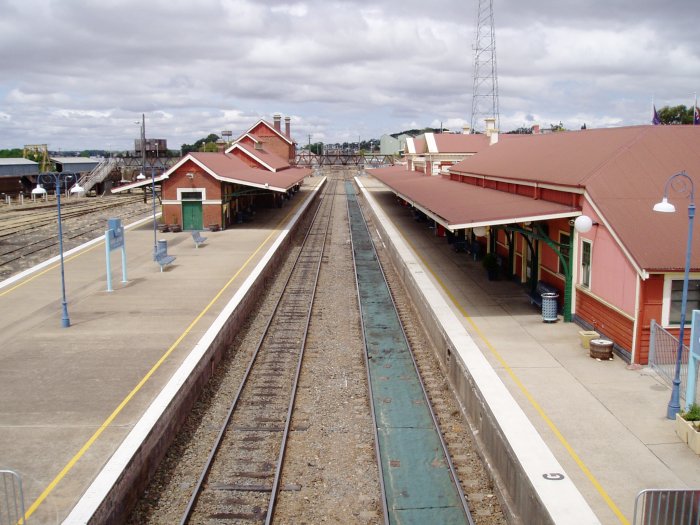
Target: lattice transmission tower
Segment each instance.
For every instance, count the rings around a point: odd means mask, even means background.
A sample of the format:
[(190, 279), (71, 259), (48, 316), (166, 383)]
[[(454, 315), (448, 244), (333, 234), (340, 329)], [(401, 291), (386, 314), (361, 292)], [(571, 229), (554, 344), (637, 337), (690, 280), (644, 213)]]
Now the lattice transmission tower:
[(498, 93), (498, 83), (496, 59), (496, 49), (493, 7), (493, 0), (478, 0), (477, 24), (474, 51), (473, 88), (471, 120), (471, 129), (475, 131), (485, 129), (484, 118), (493, 117), (496, 121), (496, 129), (500, 129)]

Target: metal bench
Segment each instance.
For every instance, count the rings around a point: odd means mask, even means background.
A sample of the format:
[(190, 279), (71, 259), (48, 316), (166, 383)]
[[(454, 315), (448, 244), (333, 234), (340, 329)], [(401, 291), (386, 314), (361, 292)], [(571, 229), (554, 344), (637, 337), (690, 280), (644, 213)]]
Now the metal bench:
[(195, 244), (195, 247), (198, 248), (200, 244), (203, 244), (207, 239), (206, 237), (202, 237), (199, 231), (196, 231), (192, 232), (192, 237)]
[(154, 255), (154, 261), (160, 265), (160, 271), (163, 272), (163, 268), (167, 265), (172, 263), (177, 257), (167, 254), (167, 244), (163, 241), (159, 241), (157, 247), (156, 251)]
[(535, 291), (529, 295), (531, 304), (535, 304), (541, 308), (542, 306), (542, 294), (547, 293), (554, 293), (558, 294), (559, 292), (555, 287), (546, 283), (542, 281), (538, 281)]

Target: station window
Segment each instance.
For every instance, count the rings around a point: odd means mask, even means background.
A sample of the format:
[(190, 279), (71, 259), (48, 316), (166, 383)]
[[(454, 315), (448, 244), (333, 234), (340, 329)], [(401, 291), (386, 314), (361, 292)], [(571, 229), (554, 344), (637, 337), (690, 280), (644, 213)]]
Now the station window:
[(202, 200), (202, 192), (197, 191), (185, 192), (183, 191), (181, 194), (181, 200)]
[[(669, 324), (680, 324), (682, 301), (683, 279), (674, 279), (671, 283), (671, 294), (670, 299)], [(690, 321), (691, 317), (692, 311), (696, 309), (700, 309), (700, 280), (689, 280), (688, 287), (688, 292), (686, 310), (686, 321)]]
[(591, 254), (592, 242), (585, 240), (582, 241), (581, 262), (581, 285), (586, 288), (590, 288), (591, 266)]

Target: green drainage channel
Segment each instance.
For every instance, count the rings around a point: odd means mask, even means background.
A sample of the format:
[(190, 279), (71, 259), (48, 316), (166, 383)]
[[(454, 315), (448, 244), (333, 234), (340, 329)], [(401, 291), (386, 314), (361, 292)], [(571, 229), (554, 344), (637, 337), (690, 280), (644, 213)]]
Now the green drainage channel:
[(396, 310), (351, 182), (345, 182), (356, 275), (367, 355), (368, 373), (378, 439), (378, 453), (381, 466), (389, 524), (473, 524), (464, 496), (456, 483), (430, 409)]

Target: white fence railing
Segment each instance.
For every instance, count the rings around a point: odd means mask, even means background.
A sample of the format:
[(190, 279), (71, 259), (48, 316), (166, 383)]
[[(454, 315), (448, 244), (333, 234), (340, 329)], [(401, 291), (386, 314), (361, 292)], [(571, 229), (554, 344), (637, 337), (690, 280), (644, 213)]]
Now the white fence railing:
[(24, 525), (27, 523), (24, 504), (24, 498), (21, 479), (18, 473), (11, 470), (0, 470), (0, 525)]
[(647, 489), (638, 494), (635, 501), (633, 525), (700, 525), (700, 490), (686, 489)]

